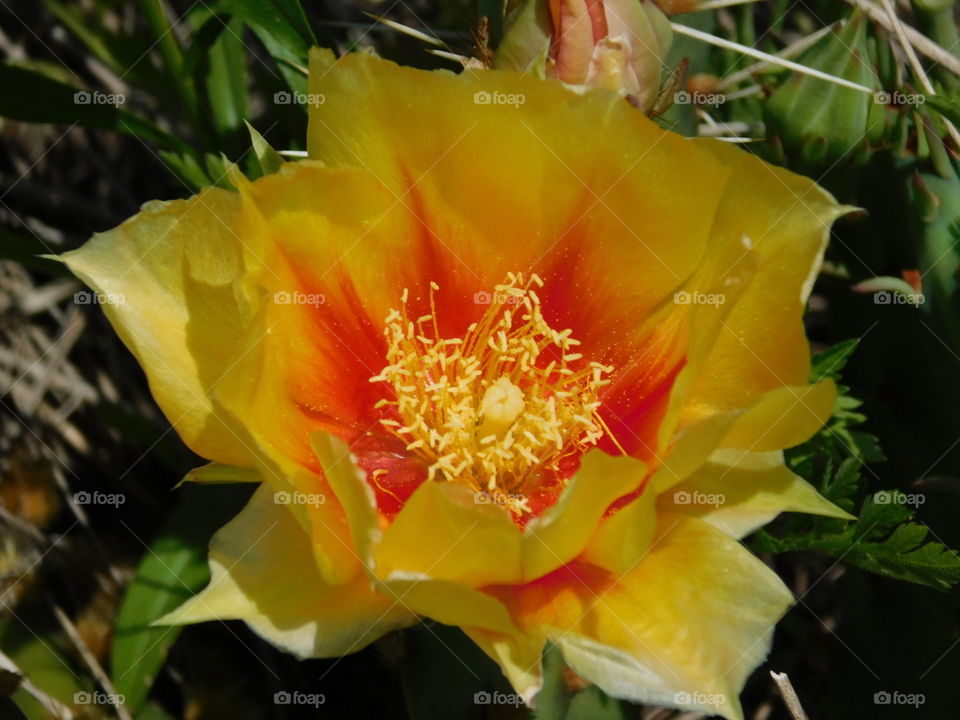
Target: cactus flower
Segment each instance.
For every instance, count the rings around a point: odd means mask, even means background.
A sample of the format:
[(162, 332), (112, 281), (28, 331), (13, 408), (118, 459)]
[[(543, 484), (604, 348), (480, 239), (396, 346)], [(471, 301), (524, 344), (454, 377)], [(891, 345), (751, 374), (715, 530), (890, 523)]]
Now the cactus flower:
[(234, 174), (236, 192), (211, 187), (188, 199), (146, 205), (138, 215), (63, 258), (91, 287), (126, 299), (103, 310), (143, 367), (157, 402), (187, 446), (211, 462), (188, 475), (190, 480), (251, 482), (259, 485), (245, 509), (214, 536), (210, 547), (211, 583), (163, 622), (240, 619), (273, 644), (305, 658), (353, 653), (388, 632), (428, 618), (464, 629), (530, 704), (541, 687), (541, 651), (552, 641), (574, 672), (613, 696), (741, 718), (738, 691), (768, 650), (772, 629), (793, 598), (778, 577), (738, 541), (784, 510), (846, 516), (784, 466), (782, 450), (810, 438), (831, 414), (836, 390), (830, 381), (808, 385), (809, 352), (801, 317), (833, 220), (844, 211), (817, 185), (721, 142), (688, 139), (660, 128), (609, 90), (578, 91), (514, 71), (432, 72), (404, 68), (361, 52), (335, 61), (329, 50), (311, 53), (310, 90), (325, 100), (310, 107), (308, 157), (252, 182)]

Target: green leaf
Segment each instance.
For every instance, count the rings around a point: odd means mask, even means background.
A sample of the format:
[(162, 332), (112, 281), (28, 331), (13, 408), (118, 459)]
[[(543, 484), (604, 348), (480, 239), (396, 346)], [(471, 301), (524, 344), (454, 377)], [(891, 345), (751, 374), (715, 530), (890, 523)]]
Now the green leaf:
[(923, 543), (929, 531), (925, 526), (908, 521), (913, 511), (906, 505), (890, 498), (898, 497), (890, 492), (882, 499), (879, 494), (865, 498), (857, 522), (830, 521), (831, 526), (846, 525), (839, 530), (824, 532), (813, 531), (803, 534), (791, 534), (779, 537), (762, 530), (754, 536), (754, 549), (760, 552), (816, 551), (830, 555), (846, 563), (877, 574), (946, 591), (960, 581), (960, 554), (938, 542)]
[(246, 59), (244, 46), (242, 42), (243, 25), (241, 21), (234, 19), (228, 23), (227, 32), (221, 33), (209, 50), (209, 70), (206, 77), (207, 98), (216, 129), (221, 135), (233, 132), (240, 127), (249, 113), (245, 66)]
[(574, 696), (564, 720), (626, 720), (635, 715), (629, 703), (617, 700), (606, 695), (596, 686), (591, 686)]
[(244, 486), (187, 486), (182, 492), (180, 504), (144, 555), (123, 600), (116, 622), (111, 654), (112, 679), (118, 693), (125, 695), (125, 706), (134, 713), (144, 705), (153, 682), (164, 663), (169, 649), (179, 634), (180, 627), (151, 627), (152, 622), (176, 607), (201, 589), (210, 578), (206, 558), (210, 536), (241, 509), (251, 490)]
[[(282, 78), (293, 92), (305, 93), (308, 89), (305, 59), (279, 42), (269, 33), (257, 27), (253, 27), (254, 32), (263, 43), (270, 55), (274, 60)], [(290, 106), (294, 111), (299, 110), (306, 111), (306, 106), (297, 104)]]
[(285, 162), (282, 156), (274, 150), (260, 133), (251, 124), (245, 123), (249, 132), (253, 148), (259, 167), (261, 175), (267, 175), (276, 172)]
[(534, 717), (538, 720), (624, 720), (637, 716), (636, 707), (625, 701), (619, 701), (608, 696), (595, 686), (591, 686), (579, 692), (574, 693), (567, 688), (564, 672), (566, 666), (559, 648), (549, 643), (545, 649), (542, 657), (543, 669), (543, 686), (537, 697)]
[(154, 36), (155, 41), (151, 47), (158, 46), (160, 53), (172, 76), (178, 75), (183, 62), (183, 52), (178, 40), (178, 36), (171, 25), (163, 4), (160, 0), (140, 0), (139, 3)]
[(182, 75), (186, 77), (192, 75), (202, 63), (209, 53), (211, 48), (218, 39), (226, 30), (229, 16), (222, 17), (216, 14), (210, 14), (200, 21), (192, 35), (190, 46), (187, 48), (181, 68)]
[(827, 350), (817, 354), (813, 357), (811, 366), (810, 383), (816, 383), (828, 378), (838, 380), (842, 369), (855, 351), (859, 343), (859, 339), (849, 339), (838, 343)]
[(214, 183), (192, 154), (180, 154), (164, 150), (160, 150), (158, 154), (167, 170), (192, 190), (198, 190)]
[[(22, 672), (32, 683), (46, 694), (64, 704), (71, 705), (75, 691), (92, 689), (81, 677), (72, 661), (70, 652), (63, 644), (62, 635), (57, 627), (49, 623), (49, 616), (41, 616), (36, 610), (17, 606), (17, 621), (8, 615), (0, 621), (0, 646)], [(11, 696), (14, 703), (28, 720), (48, 720), (50, 713), (21, 686)]]
[(135, 720), (173, 720), (173, 717), (156, 704), (150, 703), (135, 715)]
[(219, 156), (208, 152), (205, 156), (205, 163), (208, 175), (213, 180), (213, 184), (219, 187), (230, 190), (235, 191), (236, 189), (230, 180), (230, 170), (237, 166), (227, 157), (222, 152)]
[(960, 125), (960, 103), (954, 98), (942, 95), (927, 94), (923, 96), (925, 99), (925, 104), (927, 104), (955, 125)]
[(851, 457), (843, 461), (835, 472), (827, 472), (819, 488), (822, 495), (845, 510), (852, 511), (854, 504), (853, 498), (861, 486), (861, 477), (860, 472), (861, 464), (858, 459)]
[(17, 232), (0, 227), (0, 259), (12, 260), (32, 270), (48, 274), (70, 277), (72, 275), (61, 262), (42, 257), (51, 252), (52, 248), (36, 236)]
[[(8, 64), (1, 64), (0, 69), (0, 116), (25, 122), (71, 124), (125, 133), (142, 139), (186, 152), (190, 151), (189, 146), (144, 118), (119, 106), (119, 97), (110, 98), (109, 94), (79, 90), (34, 71)], [(105, 102), (111, 98), (115, 102)]]
[(135, 31), (128, 34), (108, 29), (109, 22), (106, 16), (112, 11), (98, 3), (67, 3), (56, 0), (44, 0), (45, 7), (101, 62), (130, 85), (141, 87), (156, 85), (160, 77), (156, 68), (143, 57), (145, 47), (142, 36), (138, 36)]
[(543, 686), (537, 697), (534, 715), (537, 720), (555, 720), (565, 717), (570, 706), (571, 698), (564, 679), (564, 672), (565, 666), (560, 649), (551, 643), (547, 644), (542, 657), (543, 671)]
[[(885, 491), (861, 500), (858, 520), (854, 522), (795, 516), (778, 525), (783, 531), (775, 535), (767, 529), (753, 534), (752, 545), (757, 552), (811, 551), (825, 553), (846, 563), (874, 573), (943, 590), (960, 582), (960, 554), (936, 542), (924, 543), (929, 529), (911, 521), (913, 512), (906, 493)], [(815, 485), (823, 496), (848, 512), (853, 512), (863, 485), (860, 472), (864, 462), (884, 460), (877, 438), (853, 428), (867, 419), (858, 410), (863, 403), (848, 394), (849, 388), (838, 383), (838, 396), (833, 415), (825, 428), (801, 446), (786, 452), (789, 467)], [(856, 347), (857, 341), (845, 341), (814, 357), (811, 379), (815, 381), (826, 379), (839, 380), (841, 371)]]
[(275, 40), (302, 62), (306, 62), (307, 52), (310, 46), (316, 44), (316, 40), (298, 0), (223, 0), (216, 6), (222, 11), (238, 17), (259, 35), (266, 34)]

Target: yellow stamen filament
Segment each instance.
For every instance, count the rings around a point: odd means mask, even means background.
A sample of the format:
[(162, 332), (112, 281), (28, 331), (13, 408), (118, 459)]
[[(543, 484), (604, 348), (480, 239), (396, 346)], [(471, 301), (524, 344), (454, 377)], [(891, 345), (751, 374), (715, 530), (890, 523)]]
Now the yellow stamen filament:
[(395, 410), (380, 422), (428, 465), (428, 479), (462, 482), (477, 492), (495, 492), (516, 515), (531, 512), (523, 495), (544, 471), (557, 470), (564, 455), (585, 451), (603, 436), (606, 428), (598, 415), (598, 391), (610, 382), (605, 377), (613, 368), (584, 360), (570, 329), (558, 333), (543, 318), (539, 296), (531, 286), (543, 287), (538, 275), (509, 274), (507, 283), (496, 286), (487, 310), (479, 322), (471, 324), (461, 338), (439, 338), (435, 294), (439, 287), (430, 283), (430, 313), (411, 320), (407, 312), (408, 289), (403, 289), (401, 310), (391, 310), (385, 321), (389, 364), (369, 381), (388, 385), (391, 393), (376, 406)]

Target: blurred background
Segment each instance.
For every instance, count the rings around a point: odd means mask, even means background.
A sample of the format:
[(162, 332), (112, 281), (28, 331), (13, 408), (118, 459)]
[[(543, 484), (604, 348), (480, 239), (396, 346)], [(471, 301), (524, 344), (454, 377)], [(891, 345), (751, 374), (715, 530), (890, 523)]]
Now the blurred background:
[[(345, 53), (368, 47), (405, 65), (458, 70), (458, 56), (487, 58), (510, 24), (497, 0), (404, 0), (376, 2), (256, 0), (0, 0), (0, 718), (424, 718), (525, 718), (534, 715), (519, 707), (473, 704), (473, 692), (510, 692), (497, 669), (456, 630), (434, 624), (393, 634), (349, 658), (300, 662), (272, 648), (240, 623), (212, 623), (178, 630), (147, 625), (207, 583), (206, 545), (211, 534), (241, 508), (251, 490), (235, 486), (174, 487), (201, 460), (185, 449), (151, 399), (142, 373), (106, 322), (93, 296), (47, 255), (60, 253), (127, 219), (147, 200), (185, 197), (206, 184), (224, 185), (228, 162), (254, 178), (266, 169), (245, 122), (277, 150), (303, 150), (307, 109), (280, 94), (306, 92), (305, 51), (315, 43)], [(777, 629), (772, 656), (749, 681), (743, 699), (747, 718), (790, 718), (768, 672), (787, 672), (811, 718), (957, 718), (956, 679), (960, 674), (959, 581), (960, 513), (960, 299), (960, 180), (957, 175), (960, 63), (954, 2), (662, 1), (666, 9), (706, 8), (670, 20), (728, 42), (726, 48), (678, 33), (666, 63), (657, 121), (684, 134), (720, 136), (819, 181), (843, 202), (863, 209), (838, 223), (809, 307), (808, 330), (816, 352), (815, 374), (836, 376), (846, 389), (828, 429), (790, 455), (791, 465), (830, 498), (861, 516), (857, 523), (784, 517), (746, 542), (776, 569), (800, 599)], [(589, 719), (700, 717), (610, 700), (568, 674), (552, 650), (539, 718)], [(778, 55), (870, 89), (864, 92), (744, 54), (729, 42)], [(372, 19), (381, 16), (429, 35), (431, 44)], [(305, 704), (283, 704), (283, 692), (315, 697)]]

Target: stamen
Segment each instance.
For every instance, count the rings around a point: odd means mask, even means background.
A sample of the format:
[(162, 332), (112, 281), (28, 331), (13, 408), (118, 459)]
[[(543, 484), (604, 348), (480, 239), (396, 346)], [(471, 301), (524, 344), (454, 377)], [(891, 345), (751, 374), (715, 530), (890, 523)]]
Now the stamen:
[(430, 282), (430, 312), (412, 320), (407, 311), (408, 289), (403, 290), (400, 310), (391, 309), (385, 320), (388, 365), (369, 382), (388, 385), (387, 397), (375, 404), (386, 413), (381, 425), (428, 465), (428, 480), (460, 481), (478, 492), (495, 493), (516, 516), (532, 512), (525, 494), (545, 483), (562, 482), (559, 462), (567, 456), (587, 450), (609, 432), (599, 415), (598, 391), (610, 382), (606, 377), (614, 368), (585, 360), (570, 329), (554, 330), (542, 316), (540, 298), (531, 286), (544, 287), (541, 277), (509, 272), (507, 283), (496, 286), (489, 306), (480, 321), (470, 325), (461, 338), (440, 338), (438, 329), (437, 284)]

